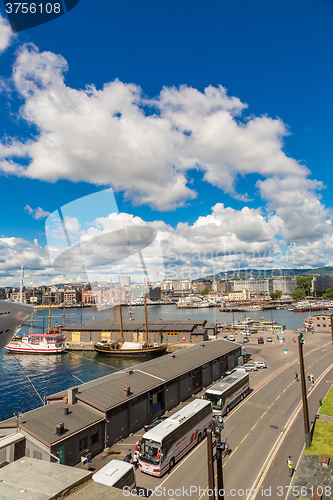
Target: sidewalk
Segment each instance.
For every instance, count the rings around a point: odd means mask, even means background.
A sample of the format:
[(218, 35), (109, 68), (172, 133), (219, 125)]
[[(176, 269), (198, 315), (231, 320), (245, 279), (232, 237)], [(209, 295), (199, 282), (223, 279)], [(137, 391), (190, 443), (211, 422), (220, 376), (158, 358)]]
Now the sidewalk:
[(332, 458), (327, 469), (321, 465), (321, 458), (315, 455), (311, 455), (307, 453), (303, 453), (300, 459), (296, 470), (294, 474), (294, 478), (290, 488), (291, 493), (288, 495), (287, 500), (312, 499), (314, 493), (317, 487), (319, 489), (319, 493), (323, 493), (323, 500), (333, 500), (333, 479)]

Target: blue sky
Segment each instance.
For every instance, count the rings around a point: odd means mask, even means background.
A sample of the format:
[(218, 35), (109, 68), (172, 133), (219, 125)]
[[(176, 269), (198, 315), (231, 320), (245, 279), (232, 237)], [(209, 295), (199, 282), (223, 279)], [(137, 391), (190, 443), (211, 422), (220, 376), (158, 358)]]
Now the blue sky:
[[(4, 21), (0, 26), (0, 176), (3, 212), (0, 233), (0, 284), (16, 284), (20, 262), (24, 261), (27, 283), (40, 283), (65, 279), (51, 270), (44, 227), (47, 215), (63, 205), (107, 187), (113, 188), (119, 211), (126, 220), (154, 227), (161, 242), (166, 274), (193, 277), (240, 267), (307, 267), (332, 264), (332, 153), (331, 142), (332, 90), (333, 3), (327, 0), (286, 2), (249, 1), (130, 1), (96, 3), (80, 0), (79, 4), (67, 14), (47, 24), (10, 36)], [(2, 4), (0, 14), (6, 18)]]

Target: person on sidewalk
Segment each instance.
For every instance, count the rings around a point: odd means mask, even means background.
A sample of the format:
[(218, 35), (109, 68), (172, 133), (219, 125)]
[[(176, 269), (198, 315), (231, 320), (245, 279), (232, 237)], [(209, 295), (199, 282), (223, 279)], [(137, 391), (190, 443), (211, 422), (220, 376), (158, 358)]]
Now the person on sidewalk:
[(295, 380), (298, 382), (299, 381), (298, 374), (299, 373), (295, 372)]
[(313, 374), (310, 375), (312, 387), (314, 384), (314, 378)]
[(311, 382), (311, 377), (309, 372), (307, 375), (307, 377), (309, 382)]
[(289, 476), (290, 478), (293, 474), (294, 469), (293, 468), (293, 463), (291, 459), (291, 456), (289, 456), (287, 462), (289, 470)]

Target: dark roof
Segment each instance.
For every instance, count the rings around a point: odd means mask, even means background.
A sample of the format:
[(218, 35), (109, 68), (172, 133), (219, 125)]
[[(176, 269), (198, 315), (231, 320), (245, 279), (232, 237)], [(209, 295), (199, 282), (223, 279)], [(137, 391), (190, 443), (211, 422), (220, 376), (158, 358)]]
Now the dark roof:
[[(180, 330), (185, 330), (189, 331), (197, 325), (204, 326), (207, 320), (200, 321), (188, 320), (157, 320), (155, 321), (148, 321), (148, 327), (149, 331), (154, 331), (171, 330), (175, 331)], [(67, 325), (61, 328), (62, 331), (90, 331), (121, 331), (121, 326), (120, 321), (102, 320), (95, 320), (87, 324), (75, 324)], [(123, 321), (123, 331), (132, 331), (145, 330), (145, 323), (141, 321), (140, 322), (132, 321)]]
[[(80, 404), (68, 405), (63, 402), (58, 403), (53, 403), (25, 413), (20, 421), (20, 428), (23, 430), (36, 437), (45, 444), (49, 446), (65, 438), (69, 435), (77, 432), (89, 425), (105, 419), (103, 415), (92, 408), (89, 408)], [(65, 432), (61, 435), (56, 434), (56, 424), (61, 422), (64, 423)], [(3, 424), (8, 424), (12, 422), (16, 426), (16, 418), (6, 420)], [(65, 416), (64, 409), (67, 405), (69, 409), (69, 414)]]
[[(193, 346), (178, 351), (170, 355), (166, 355), (156, 359), (136, 366), (132, 368), (133, 374), (129, 375), (124, 372), (108, 375), (102, 378), (80, 385), (77, 399), (81, 400), (103, 411), (106, 411), (138, 395), (143, 393), (192, 370), (228, 352), (240, 349), (240, 346), (230, 345), (230, 343), (223, 340), (204, 341), (204, 346), (198, 345)], [(124, 392), (124, 387), (131, 387), (131, 392), (130, 396), (126, 396)]]

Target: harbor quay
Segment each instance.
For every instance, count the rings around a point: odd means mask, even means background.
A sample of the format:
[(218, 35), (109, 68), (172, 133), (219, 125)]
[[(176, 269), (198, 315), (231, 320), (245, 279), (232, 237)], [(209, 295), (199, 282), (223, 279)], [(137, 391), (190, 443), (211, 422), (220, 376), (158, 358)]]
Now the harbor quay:
[[(215, 340), (201, 343), (154, 360), (148, 361), (132, 368), (94, 380), (47, 397), (46, 405), (0, 423), (0, 435), (5, 441), (0, 440), (0, 461), (13, 461), (25, 456), (51, 462), (56, 462), (74, 467), (92, 458), (117, 441), (135, 432), (155, 418), (167, 412), (199, 392), (237, 365), (241, 356), (241, 346), (224, 340)], [(1, 449), (1, 441), (4, 445)]]

